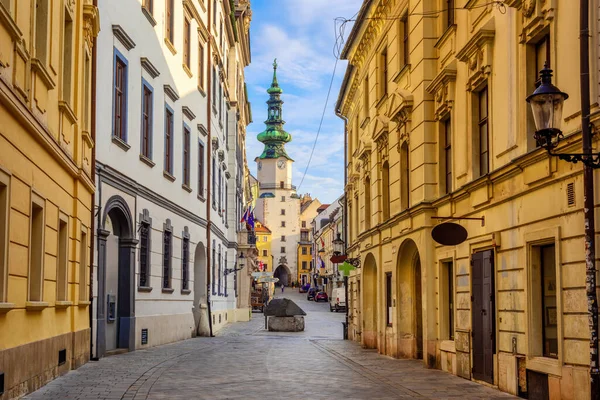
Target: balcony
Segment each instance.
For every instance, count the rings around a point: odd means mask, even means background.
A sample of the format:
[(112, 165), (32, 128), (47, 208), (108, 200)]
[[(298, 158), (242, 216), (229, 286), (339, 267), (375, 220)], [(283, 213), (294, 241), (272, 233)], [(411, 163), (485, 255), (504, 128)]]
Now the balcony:
[(246, 246), (255, 247), (257, 239), (257, 237), (254, 232), (250, 231), (242, 230), (238, 232), (238, 243), (243, 246)]

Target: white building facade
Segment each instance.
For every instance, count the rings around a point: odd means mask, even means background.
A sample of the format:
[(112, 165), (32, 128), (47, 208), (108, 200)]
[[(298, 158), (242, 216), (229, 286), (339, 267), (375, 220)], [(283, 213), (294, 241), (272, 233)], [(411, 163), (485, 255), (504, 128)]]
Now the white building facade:
[(166, 0), (103, 0), (99, 5), (101, 32), (97, 41), (97, 84), (96, 157), (97, 255), (94, 264), (93, 345), (94, 357), (101, 357), (112, 351), (140, 349), (201, 335), (210, 335), (234, 316), (236, 273), (225, 274), (227, 268), (233, 269), (237, 258), (236, 210), (244, 199), (237, 196), (239, 164), (247, 161), (239, 155), (248, 119), (238, 108), (248, 108), (243, 93), (243, 69), (249, 62), (248, 34), (250, 14), (249, 1), (237, 1), (232, 11), (230, 1)]

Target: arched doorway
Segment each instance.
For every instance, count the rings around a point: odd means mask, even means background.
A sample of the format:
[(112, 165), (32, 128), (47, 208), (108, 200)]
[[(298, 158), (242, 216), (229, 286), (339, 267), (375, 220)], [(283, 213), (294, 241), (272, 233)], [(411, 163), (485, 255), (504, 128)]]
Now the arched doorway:
[(208, 296), (206, 254), (204, 243), (199, 242), (196, 246), (194, 258), (194, 297), (193, 312), (196, 330), (195, 333), (199, 336), (210, 336), (210, 328), (208, 318), (208, 304), (207, 306)]
[(367, 348), (377, 348), (378, 324), (378, 315), (377, 302), (378, 296), (377, 273), (377, 267), (375, 259), (373, 255), (370, 252), (365, 259), (363, 270), (363, 277), (362, 281), (364, 286), (363, 293), (363, 331), (362, 335), (363, 341), (363, 345)]
[(415, 242), (408, 238), (402, 245), (399, 254), (397, 264), (396, 284), (398, 303), (397, 311), (398, 331), (398, 353), (401, 357), (410, 358), (423, 359), (423, 326), (422, 303), (422, 287), (421, 264), (419, 253)]
[(133, 219), (128, 206), (123, 198), (115, 195), (108, 200), (105, 206), (102, 222), (98, 235), (99, 248), (98, 259), (98, 324), (97, 339), (98, 357), (104, 356), (106, 352), (118, 349), (135, 350), (135, 313), (134, 300), (136, 247), (138, 242), (133, 227)]
[(279, 282), (275, 284), (278, 286), (283, 285), (288, 286), (291, 281), (291, 274), (287, 266), (285, 265), (279, 265), (275, 271), (273, 276), (276, 278), (279, 278)]

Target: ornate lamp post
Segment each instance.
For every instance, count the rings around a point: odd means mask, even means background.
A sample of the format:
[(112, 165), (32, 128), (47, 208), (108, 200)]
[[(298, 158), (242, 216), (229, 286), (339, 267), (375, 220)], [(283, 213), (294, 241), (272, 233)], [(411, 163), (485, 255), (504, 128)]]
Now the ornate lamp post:
[[(552, 70), (546, 65), (540, 73), (541, 79), (541, 84), (526, 100), (531, 106), (536, 127), (536, 131), (534, 137), (539, 145), (547, 150), (549, 154), (573, 163), (582, 162), (584, 175), (584, 225), (585, 247), (586, 277), (586, 288), (590, 334), (590, 381), (591, 399), (600, 398), (600, 380), (598, 346), (598, 304), (596, 290), (595, 243), (594, 202), (594, 191), (593, 170), (600, 167), (600, 154), (591, 152), (592, 144), (589, 116), (590, 107), (589, 96), (589, 57), (587, 45), (587, 19), (587, 12), (582, 17), (582, 24), (586, 23), (586, 29), (582, 29), (581, 40), (586, 40), (581, 49), (582, 77), (581, 87), (582, 99), (582, 137), (583, 153), (552, 153), (563, 137), (560, 127), (562, 119), (563, 103), (569, 96), (552, 84)], [(581, 12), (584, 14), (584, 5)]]
[[(242, 270), (245, 266), (246, 257), (245, 257), (243, 252), (240, 252), (240, 254), (238, 258), (238, 262), (234, 266), (234, 268), (225, 268), (224, 275), (226, 276), (232, 273)], [(239, 268), (236, 266), (239, 265)]]

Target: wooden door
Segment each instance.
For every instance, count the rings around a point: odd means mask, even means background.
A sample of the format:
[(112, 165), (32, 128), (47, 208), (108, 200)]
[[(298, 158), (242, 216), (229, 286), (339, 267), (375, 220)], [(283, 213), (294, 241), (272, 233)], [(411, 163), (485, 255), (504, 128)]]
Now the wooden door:
[(472, 313), (473, 373), (473, 378), (494, 384), (493, 358), (495, 351), (495, 303), (493, 252), (491, 250), (487, 250), (472, 254)]

